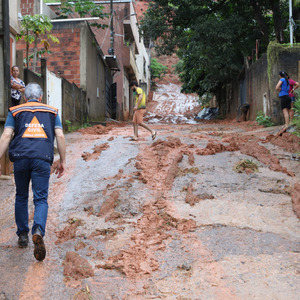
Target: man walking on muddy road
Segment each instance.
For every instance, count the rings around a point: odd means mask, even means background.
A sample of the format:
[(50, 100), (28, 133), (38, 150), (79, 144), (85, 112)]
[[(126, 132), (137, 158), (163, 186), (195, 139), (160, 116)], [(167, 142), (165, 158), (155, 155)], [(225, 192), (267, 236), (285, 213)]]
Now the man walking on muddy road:
[(138, 88), (138, 84), (136, 81), (132, 81), (129, 85), (133, 92), (136, 92), (135, 101), (135, 105), (133, 109), (134, 110), (133, 121), (134, 135), (131, 139), (131, 140), (136, 141), (138, 140), (138, 125), (142, 126), (143, 127), (151, 133), (152, 139), (153, 140), (156, 138), (157, 132), (153, 130), (143, 122), (143, 117), (146, 112), (146, 95), (144, 91), (139, 87)]
[[(15, 219), (17, 227), (18, 243), (19, 247), (23, 248), (28, 246), (28, 235), (29, 231), (28, 222), (28, 206), (29, 184), (31, 180), (35, 207), (34, 218), (32, 229), (32, 238), (34, 245), (34, 255), (37, 260), (42, 261), (46, 255), (46, 248), (43, 239), (45, 232), (48, 210), (48, 193), (51, 163), (53, 163), (54, 153), (54, 138), (56, 137), (58, 150), (60, 159), (56, 172), (59, 178), (64, 174), (66, 157), (66, 151), (65, 140), (61, 123), (57, 109), (51, 106), (41, 103), (43, 92), (40, 86), (35, 83), (29, 83), (25, 89), (24, 95), (26, 103), (16, 106), (10, 108), (6, 121), (4, 131), (0, 140), (0, 159), (3, 155), (9, 146), (9, 158), (14, 164), (14, 175), (16, 187), (15, 208)], [(1, 175), (1, 164), (0, 166), (0, 177)]]

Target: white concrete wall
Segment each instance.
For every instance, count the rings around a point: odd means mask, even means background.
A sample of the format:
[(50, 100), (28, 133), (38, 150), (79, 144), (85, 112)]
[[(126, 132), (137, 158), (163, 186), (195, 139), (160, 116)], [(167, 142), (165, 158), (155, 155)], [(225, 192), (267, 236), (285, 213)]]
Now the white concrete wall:
[(131, 107), (130, 102), (131, 101), (130, 97), (129, 86), (129, 82), (125, 75), (124, 77), (123, 75), (123, 85), (124, 105), (123, 109), (124, 119), (128, 119), (130, 112)]
[[(41, 14), (46, 15), (51, 19), (57, 18), (55, 13), (44, 1), (40, 0), (35, 0), (34, 7), (34, 14)], [(56, 1), (59, 2), (61, 1)], [(42, 7), (41, 5), (42, 3)]]
[[(131, 1), (130, 6), (130, 21), (135, 41), (138, 50), (138, 54), (134, 55), (136, 56), (135, 58), (137, 66), (138, 72), (136, 75), (138, 81), (140, 80), (145, 83), (147, 84), (147, 94), (149, 93), (150, 85), (150, 72), (148, 67), (150, 64), (150, 59), (142, 38), (140, 38), (140, 37), (137, 25), (136, 25), (138, 22), (135, 14), (135, 10), (133, 5)], [(145, 60), (145, 65), (144, 63)], [(145, 66), (145, 71), (144, 69)]]
[(62, 79), (58, 77), (47, 69), (46, 73), (47, 77), (47, 90), (46, 94), (47, 104), (55, 107), (58, 109), (58, 113), (61, 120), (62, 120)]
[(19, 33), (20, 29), (20, 24), (18, 20), (18, 13), (20, 13), (20, 0), (9, 0), (9, 18), (10, 32), (15, 35)]

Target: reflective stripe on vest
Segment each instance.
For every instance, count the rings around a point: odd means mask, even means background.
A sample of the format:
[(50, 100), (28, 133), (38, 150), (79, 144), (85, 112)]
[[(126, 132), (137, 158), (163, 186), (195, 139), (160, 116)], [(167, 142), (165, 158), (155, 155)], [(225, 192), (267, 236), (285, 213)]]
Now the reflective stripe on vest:
[(12, 114), (14, 117), (19, 113), (25, 111), (35, 112), (39, 111), (44, 112), (49, 112), (55, 114), (55, 116), (57, 115), (58, 111), (57, 109), (51, 106), (41, 103), (34, 101), (30, 102), (28, 102), (17, 106), (11, 107), (10, 110)]

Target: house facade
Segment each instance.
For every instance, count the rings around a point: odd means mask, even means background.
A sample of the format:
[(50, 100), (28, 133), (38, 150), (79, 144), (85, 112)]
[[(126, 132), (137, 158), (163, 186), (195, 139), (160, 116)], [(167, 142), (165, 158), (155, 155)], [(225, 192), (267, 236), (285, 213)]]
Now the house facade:
[[(105, 61), (101, 50), (87, 21), (80, 19), (73, 20), (57, 20), (53, 21), (53, 27), (50, 33), (59, 39), (60, 43), (50, 43), (50, 49), (52, 53), (43, 55), (47, 62), (47, 68), (57, 76), (65, 79), (85, 91), (87, 96), (85, 105), (82, 109), (88, 112), (88, 121), (104, 121), (107, 102), (110, 102), (110, 86), (105, 83), (112, 81), (110, 69)], [(40, 13), (39, 1), (25, 0), (21, 0), (21, 15), (28, 14)], [(57, 16), (51, 7), (47, 6), (43, 8), (42, 12), (47, 15), (52, 19)], [(17, 43), (17, 50), (23, 50), (25, 55), (25, 42), (22, 40)], [(39, 72), (39, 65), (36, 71)]]
[[(121, 120), (128, 120), (132, 114), (132, 93), (129, 87), (130, 80), (137, 80), (148, 95), (150, 87), (150, 58), (138, 31), (136, 12), (132, 0), (104, 1), (95, 2), (104, 7), (104, 11), (110, 14), (110, 18), (95, 22), (108, 25), (105, 29), (97, 28), (89, 25), (96, 21), (82, 20), (75, 13), (71, 19), (57, 19), (60, 5), (56, 3), (44, 5), (41, 9), (39, 0), (21, 0), (21, 15), (43, 13), (48, 15), (52, 20), (53, 27), (51, 34), (59, 38), (60, 44), (51, 43), (50, 49), (54, 54), (44, 56), (47, 60), (47, 66), (51, 72), (75, 84), (87, 92), (87, 105), (91, 121), (101, 121), (108, 117)], [(16, 48), (25, 50), (25, 43), (19, 41)]]
[[(114, 2), (112, 7), (105, 1), (101, 4), (105, 7), (105, 11), (113, 10), (113, 17), (111, 20), (113, 24), (113, 28), (109, 28), (105, 31), (95, 31), (95, 36), (100, 44), (101, 42), (103, 52), (109, 54), (111, 48), (113, 47), (114, 53), (120, 64), (120, 70), (114, 76), (114, 81), (117, 85), (117, 94), (118, 104), (120, 108), (120, 118), (126, 120), (131, 117), (133, 104), (132, 98), (133, 96), (129, 86), (130, 81), (136, 80), (148, 95), (150, 90), (150, 58), (148, 49), (146, 49), (143, 39), (139, 34), (137, 16), (133, 1), (129, 0)], [(113, 37), (113, 46), (111, 41)], [(111, 35), (112, 29), (113, 31), (113, 35)]]
[[(137, 15), (132, 0), (119, 0), (117, 1), (96, 1), (96, 3), (104, 7), (104, 12), (108, 13), (110, 17), (106, 19), (97, 21), (88, 21), (89, 23), (96, 22), (109, 26), (104, 29), (94, 27), (90, 27), (103, 54), (103, 57), (111, 71), (112, 79), (110, 83), (107, 79), (106, 81), (107, 87), (111, 83), (110, 88), (111, 97), (115, 99), (116, 111), (115, 119), (128, 120), (132, 114), (132, 93), (129, 87), (130, 80), (137, 80), (148, 95), (150, 88), (150, 63), (149, 52), (145, 46), (142, 38), (139, 34), (137, 22)], [(50, 2), (48, 5), (53, 11), (57, 11), (58, 7), (56, 3), (52, 4)], [(106, 117), (112, 117), (107, 111), (106, 112)], [(77, 17), (74, 13), (74, 18)], [(81, 76), (85, 77), (84, 73)]]

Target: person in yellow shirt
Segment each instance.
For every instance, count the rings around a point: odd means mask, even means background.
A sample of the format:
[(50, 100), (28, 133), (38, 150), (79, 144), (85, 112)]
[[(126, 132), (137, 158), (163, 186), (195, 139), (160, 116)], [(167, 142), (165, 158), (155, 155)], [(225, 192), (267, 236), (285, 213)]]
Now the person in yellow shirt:
[(145, 113), (146, 113), (146, 95), (144, 91), (139, 87), (137, 81), (132, 81), (129, 85), (133, 92), (136, 92), (135, 101), (135, 105), (133, 109), (134, 113), (133, 118), (133, 122), (134, 136), (130, 139), (136, 141), (138, 140), (138, 125), (142, 126), (144, 128), (150, 132), (152, 137), (152, 140), (155, 140), (157, 133), (157, 131), (153, 130), (143, 122), (143, 118)]

